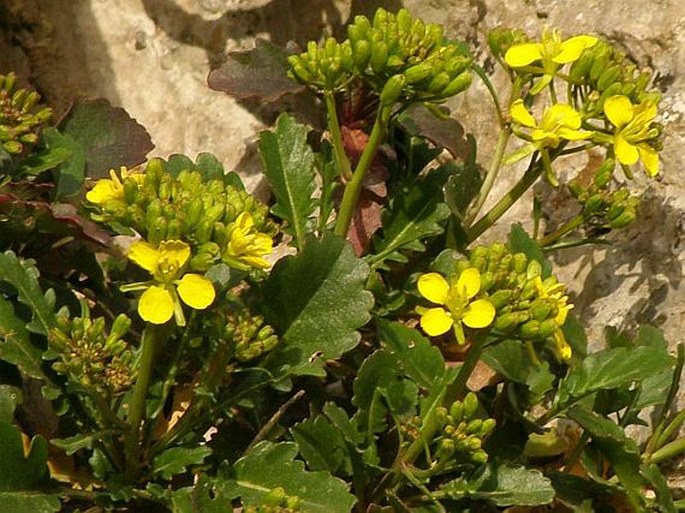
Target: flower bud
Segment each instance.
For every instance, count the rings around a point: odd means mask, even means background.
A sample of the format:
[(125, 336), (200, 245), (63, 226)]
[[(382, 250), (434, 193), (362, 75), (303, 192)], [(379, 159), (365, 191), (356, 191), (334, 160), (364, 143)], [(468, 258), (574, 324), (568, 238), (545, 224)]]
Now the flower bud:
[(440, 72), (433, 76), (430, 82), (426, 88), (427, 92), (436, 95), (442, 93), (449, 84), (451, 79), (449, 74), (446, 72)]
[(404, 75), (406, 79), (407, 84), (413, 85), (423, 81), (429, 77), (432, 73), (432, 69), (430, 65), (426, 63), (422, 63), (411, 67), (404, 71)]
[(540, 322), (535, 320), (531, 320), (526, 322), (519, 327), (519, 334), (522, 338), (527, 339), (531, 339), (537, 337), (540, 330)]
[(365, 72), (371, 56), (371, 44), (365, 40), (361, 40), (354, 43), (353, 50), (353, 56), (355, 65), (357, 69), (361, 72)]
[(482, 464), (487, 463), (488, 459), (488, 454), (484, 451), (482, 449), (473, 453), (472, 453), (470, 458), (473, 463)]
[(473, 392), (469, 392), (465, 397), (463, 401), (464, 409), (464, 418), (469, 419), (475, 414), (479, 406), (478, 398)]
[(598, 78), (596, 87), (599, 91), (603, 91), (612, 84), (616, 82), (620, 78), (621, 74), (621, 67), (618, 65), (613, 65), (604, 70)]
[(479, 434), (481, 438), (485, 438), (490, 435), (493, 431), (496, 425), (496, 420), (492, 418), (489, 418), (484, 420)]
[(380, 75), (385, 69), (387, 63), (388, 55), (388, 48), (387, 44), (383, 41), (379, 41), (373, 43), (371, 47), (371, 51), (370, 60), (371, 67), (376, 74)]
[(483, 420), (481, 419), (473, 419), (467, 424), (466, 431), (467, 434), (472, 435), (476, 433), (479, 433), (481, 429), (483, 424)]
[(451, 417), (453, 417), (454, 422), (459, 422), (463, 419), (464, 409), (463, 403), (459, 401), (455, 401), (450, 407), (449, 413)]
[(379, 98), (382, 106), (387, 107), (391, 107), (395, 104), (402, 94), (407, 81), (403, 74), (397, 74), (390, 77), (383, 88)]
[(613, 229), (618, 229), (623, 228), (628, 225), (633, 223), (636, 219), (636, 214), (634, 210), (630, 209), (623, 212), (618, 216), (609, 222), (609, 227)]

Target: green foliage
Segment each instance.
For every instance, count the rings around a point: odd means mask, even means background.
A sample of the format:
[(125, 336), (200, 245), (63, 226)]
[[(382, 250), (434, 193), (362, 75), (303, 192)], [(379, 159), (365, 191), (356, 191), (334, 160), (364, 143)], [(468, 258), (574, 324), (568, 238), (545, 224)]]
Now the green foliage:
[(345, 513), (350, 511), (355, 499), (347, 490), (345, 483), (324, 472), (309, 472), (304, 469), (304, 464), (294, 459), (297, 454), (297, 447), (291, 443), (277, 443), (263, 442), (256, 446), (234, 465), (234, 478), (224, 484), (224, 494), (233, 497), (239, 497), (244, 506), (256, 506), (266, 503), (275, 490), (281, 489), (284, 499), (292, 499), (303, 513)]
[(313, 195), (315, 189), (314, 154), (306, 142), (306, 127), (298, 123), (290, 116), (283, 114), (277, 119), (275, 132), (268, 131), (262, 132), (260, 139), (260, 150), (264, 165), (265, 176), (275, 195), (277, 201), (272, 208), (272, 213), (287, 222), (285, 230), (292, 235), (298, 248), (302, 249), (311, 224), (311, 217), (317, 205)]
[(309, 238), (302, 252), (297, 255), (284, 258), (275, 267), (261, 288), (262, 308), (267, 321), (281, 333), (284, 343), (270, 355), (269, 367), (282, 373), (323, 375), (323, 363), (326, 359), (337, 358), (357, 345), (360, 339), (359, 329), (368, 322), (373, 297), (363, 287), (369, 271), (364, 262), (354, 256), (350, 247), (345, 241), (331, 234), (320, 240)]

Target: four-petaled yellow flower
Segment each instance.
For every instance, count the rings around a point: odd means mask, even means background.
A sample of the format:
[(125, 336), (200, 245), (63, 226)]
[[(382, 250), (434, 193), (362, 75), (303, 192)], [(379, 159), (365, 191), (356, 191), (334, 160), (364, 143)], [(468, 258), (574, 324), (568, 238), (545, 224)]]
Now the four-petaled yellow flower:
[(492, 323), (496, 312), (494, 306), (486, 299), (472, 300), (481, 289), (481, 278), (478, 269), (471, 267), (464, 270), (456, 280), (452, 279), (450, 284), (442, 275), (435, 273), (428, 273), (421, 276), (418, 281), (418, 289), (421, 295), (431, 302), (445, 307), (426, 308), (420, 307), (416, 311), (421, 314), (420, 324), (423, 330), (430, 336), (442, 335), (452, 327), (459, 344), (463, 345), (465, 341), (463, 325), (472, 328), (483, 328), (488, 326)]
[(569, 105), (559, 103), (546, 107), (540, 123), (538, 123), (529, 111), (525, 108), (523, 100), (519, 99), (511, 105), (510, 114), (513, 121), (527, 128), (531, 129), (528, 137), (532, 142), (532, 147), (530, 151), (547, 147), (556, 148), (562, 140), (575, 141), (589, 138), (593, 133), (581, 129), (582, 119), (580, 114)]
[(102, 179), (97, 181), (95, 185), (86, 195), (87, 200), (97, 205), (103, 205), (112, 200), (122, 200), (124, 197), (124, 190), (123, 181), (127, 178), (131, 178), (140, 185), (144, 179), (144, 175), (140, 173), (131, 173), (123, 165), (120, 169), (121, 180), (117, 175), (114, 169), (110, 170), (110, 179)]
[(267, 269), (271, 264), (262, 257), (271, 254), (273, 242), (271, 237), (266, 234), (258, 232), (254, 229), (254, 220), (249, 212), (242, 212), (229, 227), (229, 233), (227, 246), (222, 256), (222, 260), (228, 265), (241, 270), (247, 270), (250, 268)]
[(646, 142), (659, 134), (650, 126), (657, 113), (656, 103), (646, 100), (638, 105), (633, 105), (629, 98), (623, 95), (616, 95), (608, 98), (604, 103), (604, 111), (609, 121), (615, 126), (614, 143), (614, 150), (616, 157), (621, 164), (633, 165), (640, 159), (648, 176), (656, 176), (659, 171), (659, 159), (657, 151)]
[(190, 257), (191, 251), (189, 244), (179, 240), (162, 241), (157, 248), (147, 242), (141, 241), (133, 243), (129, 249), (128, 258), (153, 275), (153, 283), (126, 285), (125, 290), (135, 290), (146, 289), (139, 300), (138, 311), (142, 319), (153, 324), (164, 324), (174, 316), (178, 325), (185, 325), (185, 319), (178, 298), (193, 309), (205, 309), (215, 300), (215, 290), (210, 280), (198, 274), (183, 274), (183, 269)]
[(540, 43), (525, 43), (514, 45), (505, 53), (505, 62), (512, 68), (524, 68), (531, 65), (537, 61), (541, 62), (541, 68), (534, 68), (530, 71), (543, 72), (543, 77), (531, 90), (531, 94), (537, 94), (552, 81), (559, 67), (577, 60), (585, 49), (593, 46), (599, 41), (596, 37), (585, 35), (577, 35), (563, 42), (558, 31), (554, 30), (544, 30)]

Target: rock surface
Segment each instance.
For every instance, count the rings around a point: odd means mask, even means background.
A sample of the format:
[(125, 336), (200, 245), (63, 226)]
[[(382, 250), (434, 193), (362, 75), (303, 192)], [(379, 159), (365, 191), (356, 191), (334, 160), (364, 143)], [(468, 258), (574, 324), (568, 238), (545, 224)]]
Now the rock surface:
[[(61, 113), (74, 97), (103, 96), (124, 108), (148, 129), (157, 146), (155, 155), (213, 153), (229, 168), (254, 176), (260, 168), (253, 144), (257, 133), (274, 120), (273, 108), (235, 101), (224, 94), (207, 89), (206, 78), (211, 67), (220, 63), (226, 51), (249, 48), (258, 36), (283, 45), (290, 39), (300, 44), (325, 34), (341, 35), (345, 21), (354, 13), (372, 14), (379, 5), (392, 10), (404, 6), (428, 21), (446, 24), (448, 34), (469, 41), (478, 59), (488, 67), (485, 33), (496, 26), (518, 26), (534, 37), (545, 26), (558, 27), (565, 33), (597, 33), (621, 45), (636, 62), (656, 70), (655, 86), (663, 91), (662, 118), (666, 135), (662, 157), (662, 174), (657, 180), (637, 179), (647, 187), (638, 223), (614, 237), (616, 244), (610, 247), (569, 250), (555, 256), (561, 279), (569, 283), (576, 306), (575, 312), (589, 327), (590, 343), (600, 344), (605, 326), (631, 329), (640, 323), (650, 323), (663, 329), (672, 345), (679, 343), (685, 326), (685, 286), (681, 285), (685, 216), (685, 174), (681, 149), (685, 141), (685, 3), (680, 0), (626, 0), (619, 2), (592, 0), (249, 0), (27, 0), (4, 0), (0, 7), (0, 70), (14, 69), (25, 79), (30, 79)], [(485, 129), (495, 117), (482, 85), (476, 84), (453, 105), (455, 112), (467, 129), (481, 136), (480, 158), (486, 163), (495, 139)], [(513, 210), (493, 233), (503, 235), (512, 221), (529, 219), (528, 206)], [(547, 213), (552, 220), (563, 202), (553, 202)], [(495, 83), (502, 83), (502, 77), (494, 76)]]

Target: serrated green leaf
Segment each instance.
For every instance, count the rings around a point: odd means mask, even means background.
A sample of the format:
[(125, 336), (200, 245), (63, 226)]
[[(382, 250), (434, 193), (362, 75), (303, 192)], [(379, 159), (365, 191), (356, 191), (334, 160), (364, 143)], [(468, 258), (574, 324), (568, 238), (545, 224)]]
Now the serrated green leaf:
[(508, 240), (510, 249), (513, 253), (522, 252), (531, 260), (536, 260), (542, 265), (542, 277), (545, 278), (551, 275), (552, 269), (551, 262), (545, 256), (543, 252), (535, 241), (525, 231), (520, 223), (512, 225)]
[(428, 237), (441, 234), (444, 229), (442, 224), (450, 215), (449, 209), (443, 201), (443, 186), (449, 175), (448, 170), (443, 169), (432, 172), (424, 178), (411, 177), (395, 195), (389, 206), (383, 213), (383, 226), (382, 235), (374, 241), (374, 254), (368, 255), (367, 260), (373, 268), (383, 268), (386, 261), (406, 262), (407, 257), (402, 253), (408, 251), (424, 251), (425, 247), (422, 240)]
[(72, 157), (72, 153), (68, 148), (62, 147), (52, 149), (46, 149), (38, 153), (34, 154), (23, 160), (14, 173), (16, 176), (37, 175), (45, 171), (55, 168)]
[(7, 423), (0, 423), (0, 492), (37, 491), (45, 487), (49, 479), (49, 473), (47, 465), (48, 455), (48, 443), (43, 437), (37, 436), (32, 439), (28, 452), (25, 454), (20, 430), (11, 424)]
[(341, 471), (347, 475), (351, 475), (352, 467), (345, 440), (340, 432), (325, 415), (318, 415), (313, 419), (309, 419), (299, 423), (290, 430), (302, 456), (306, 461), (310, 470), (326, 470), (332, 474), (336, 474)]
[(352, 402), (358, 409), (353, 419), (360, 427), (361, 431), (365, 433), (367, 440), (373, 440), (373, 435), (387, 429), (387, 418), (388, 414), (398, 418), (406, 417), (414, 414), (418, 398), (418, 388), (416, 384), (404, 377), (404, 372), (394, 355), (384, 350), (379, 350), (374, 353), (363, 362), (359, 370), (353, 386), (354, 395)]
[(397, 359), (407, 376), (423, 389), (430, 390), (436, 381), (445, 374), (445, 362), (439, 349), (433, 345), (416, 330), (399, 323), (378, 320), (378, 335), (380, 340)]
[(487, 500), (500, 507), (511, 506), (534, 506), (548, 504), (554, 499), (555, 492), (549, 479), (544, 476), (541, 472), (523, 467), (489, 464), (484, 473), (474, 484), (462, 478), (455, 480), (441, 487), (441, 491), (454, 499), (470, 498), (476, 500)]
[(153, 459), (152, 466), (152, 471), (153, 475), (159, 476), (163, 479), (167, 480), (171, 479), (174, 475), (180, 474), (186, 471), (187, 467), (194, 465), (201, 465), (204, 461), (213, 451), (207, 446), (199, 446), (193, 448), (177, 447), (173, 447), (162, 452)]
[(262, 286), (262, 308), (268, 323), (275, 327), (282, 336), (284, 342), (272, 351), (267, 359), (268, 366), (279, 375), (286, 373), (323, 375), (323, 360), (337, 358), (357, 345), (361, 337), (357, 330), (366, 324), (370, 318), (369, 311), (373, 302), (372, 295), (364, 289), (369, 267), (354, 255), (352, 248), (342, 238), (327, 234), (323, 239), (309, 238), (303, 251), (297, 255), (285, 257), (275, 265), (269, 277)]
[(8, 251), (0, 255), (0, 281), (6, 281), (16, 288), (18, 292), (18, 299), (29, 308), (32, 314), (32, 321), (25, 327), (30, 331), (42, 335), (47, 336), (49, 330), (54, 324), (54, 292), (48, 290), (44, 295), (37, 280), (38, 271), (30, 262), (18, 259), (14, 253)]
[(627, 385), (635, 381), (640, 381), (673, 368), (676, 360), (664, 350), (656, 350), (652, 347), (643, 346), (634, 348), (621, 347), (602, 351), (588, 355), (583, 361), (581, 365), (571, 370), (560, 386), (558, 393), (558, 403), (562, 405), (568, 402), (572, 398), (578, 398), (602, 389), (611, 389)]
[(307, 134), (306, 127), (298, 123), (287, 114), (281, 114), (276, 121), (275, 131), (265, 131), (260, 134), (259, 146), (264, 166), (264, 174), (274, 194), (276, 201), (271, 212), (287, 222), (286, 232), (292, 234), (298, 248), (302, 249), (310, 226), (312, 222), (310, 218), (319, 203), (313, 196), (315, 191), (314, 155), (306, 140)]
[(223, 180), (225, 173), (223, 164), (213, 155), (205, 152), (206, 153), (200, 153), (196, 158), (196, 168), (202, 175), (205, 181), (216, 179)]
[(357, 430), (357, 426), (353, 423), (344, 409), (331, 402), (329, 402), (324, 405), (323, 412), (326, 416), (348, 442), (354, 445), (360, 445), (364, 440), (363, 435)]
[(619, 479), (634, 507), (641, 511), (644, 507), (644, 498), (641, 490), (645, 484), (645, 479), (640, 473), (641, 458), (635, 441), (627, 437), (623, 429), (611, 420), (586, 409), (582, 407), (577, 406), (569, 409), (566, 413), (568, 417), (576, 422), (587, 432), (591, 435), (593, 444), (599, 448), (602, 454), (611, 465), (613, 470)]
[(51, 127), (45, 129), (43, 133), (43, 137), (48, 147), (52, 149), (64, 148), (70, 152), (70, 158), (58, 166), (59, 173), (57, 178), (56, 199), (61, 200), (75, 196), (80, 192), (85, 178), (85, 169), (86, 161), (85, 152), (83, 146), (72, 137), (67, 134), (60, 133), (57, 129)]
[(265, 441), (259, 443), (245, 456), (235, 463), (235, 480), (226, 483), (224, 489), (229, 496), (239, 497), (244, 505), (261, 505), (269, 493), (276, 488), (281, 488), (287, 497), (298, 497), (300, 511), (304, 513), (346, 513), (350, 511), (356, 499), (348, 490), (347, 484), (325, 472), (307, 472), (302, 462), (294, 459), (298, 452), (296, 444), (290, 443), (275, 444)]

